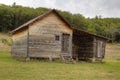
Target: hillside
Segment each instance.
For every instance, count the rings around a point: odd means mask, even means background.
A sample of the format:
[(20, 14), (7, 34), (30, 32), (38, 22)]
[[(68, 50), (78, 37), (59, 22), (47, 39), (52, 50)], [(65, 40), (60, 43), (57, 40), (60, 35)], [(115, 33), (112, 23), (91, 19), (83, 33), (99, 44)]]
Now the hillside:
[[(118, 42), (120, 42), (120, 18), (103, 18), (99, 16), (97, 16), (93, 18), (85, 18), (84, 15), (78, 14), (73, 14), (69, 12), (66, 11), (56, 10), (61, 15), (75, 28), (85, 30), (85, 31), (99, 35), (100, 35), (110, 38), (115, 41)], [(2, 4), (0, 6), (0, 32), (8, 32), (18, 27), (24, 23), (34, 18), (47, 12), (52, 9), (41, 7), (36, 8), (26, 7), (14, 4), (11, 6), (6, 5)]]
[(106, 60), (120, 60), (120, 43), (116, 44), (115, 43), (113, 44), (108, 43), (106, 46)]
[(8, 34), (6, 34), (0, 33), (0, 51), (10, 51), (11, 38)]

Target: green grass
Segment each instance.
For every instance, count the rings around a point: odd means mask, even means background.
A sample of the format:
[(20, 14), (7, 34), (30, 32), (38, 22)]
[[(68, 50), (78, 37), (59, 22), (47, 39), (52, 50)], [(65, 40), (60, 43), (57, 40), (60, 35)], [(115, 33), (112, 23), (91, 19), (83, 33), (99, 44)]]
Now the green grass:
[(91, 63), (79, 62), (75, 64), (68, 64), (57, 62), (44, 62), (40, 61), (32, 62), (21, 62), (11, 58), (10, 53), (6, 52), (0, 52), (0, 80), (120, 80), (120, 61), (118, 60), (108, 60), (104, 63)]

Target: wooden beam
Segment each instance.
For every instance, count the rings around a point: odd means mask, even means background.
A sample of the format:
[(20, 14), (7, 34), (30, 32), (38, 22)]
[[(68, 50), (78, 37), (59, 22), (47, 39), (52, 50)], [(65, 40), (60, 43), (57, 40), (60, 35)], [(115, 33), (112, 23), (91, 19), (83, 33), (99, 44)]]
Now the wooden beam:
[(27, 38), (27, 59), (29, 56), (29, 29), (28, 27)]
[(74, 35), (70, 34), (70, 39), (69, 43), (70, 47), (69, 46), (70, 52), (71, 57), (72, 55), (72, 41), (73, 43), (72, 38), (73, 40), (73, 36)]
[(97, 50), (96, 37), (94, 37), (93, 44), (94, 42), (93, 47), (93, 57), (92, 62), (95, 62), (95, 59), (96, 57), (95, 58)]

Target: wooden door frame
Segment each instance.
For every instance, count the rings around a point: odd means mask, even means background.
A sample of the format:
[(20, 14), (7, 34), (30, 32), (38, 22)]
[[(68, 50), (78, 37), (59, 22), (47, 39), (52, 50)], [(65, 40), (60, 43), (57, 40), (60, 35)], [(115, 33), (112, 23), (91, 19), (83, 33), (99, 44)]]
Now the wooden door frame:
[[(69, 40), (70, 40), (70, 34), (67, 33), (62, 33), (62, 39), (61, 39), (61, 51), (62, 53), (69, 53), (69, 47), (70, 47)], [(66, 50), (64, 50), (63, 48), (66, 48)], [(63, 40), (65, 40), (64, 43), (63, 43)], [(65, 38), (63, 39), (64, 36)], [(66, 36), (67, 36), (67, 39)], [(66, 43), (66, 44), (65, 44)], [(64, 45), (63, 44), (64, 44)], [(68, 48), (68, 49), (67, 48)], [(64, 51), (63, 50), (64, 50)]]
[(61, 42), (61, 54), (65, 54), (63, 51), (62, 50), (62, 35), (64, 34), (68, 34), (69, 36), (69, 49), (68, 47), (69, 52), (67, 53), (66, 54), (68, 54), (72, 56), (72, 34), (71, 33), (67, 33), (63, 32), (61, 35), (61, 40), (60, 38)]
[[(105, 42), (102, 40), (97, 40), (97, 46), (96, 51), (97, 49), (96, 57), (101, 58), (103, 58), (103, 56), (105, 53)], [(98, 50), (100, 49), (100, 51), (101, 49), (100, 54), (99, 54)], [(100, 55), (101, 56), (97, 56), (99, 55)], [(101, 44), (101, 42), (102, 42), (102, 43)], [(100, 43), (100, 44), (99, 45), (99, 43)], [(104, 49), (103, 50), (103, 48), (104, 48)]]

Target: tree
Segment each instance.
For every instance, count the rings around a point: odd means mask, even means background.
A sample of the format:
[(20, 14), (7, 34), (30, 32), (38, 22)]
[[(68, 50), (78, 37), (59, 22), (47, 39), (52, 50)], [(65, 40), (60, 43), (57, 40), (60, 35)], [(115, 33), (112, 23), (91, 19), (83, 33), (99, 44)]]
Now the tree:
[[(102, 18), (101, 16), (97, 16), (94, 18), (85, 18), (83, 15), (79, 14), (72, 14), (69, 12), (58, 10), (57, 10), (65, 19), (66, 20), (75, 28), (84, 30), (89, 32), (92, 33), (99, 35), (100, 35), (110, 38), (114, 41), (120, 42), (120, 18)], [(35, 8), (25, 7), (18, 5), (15, 3), (13, 3), (12, 6), (8, 6), (3, 4), (0, 5), (0, 32), (8, 32), (18, 27), (24, 23), (48, 11), (49, 10), (51, 9), (42, 7)]]

